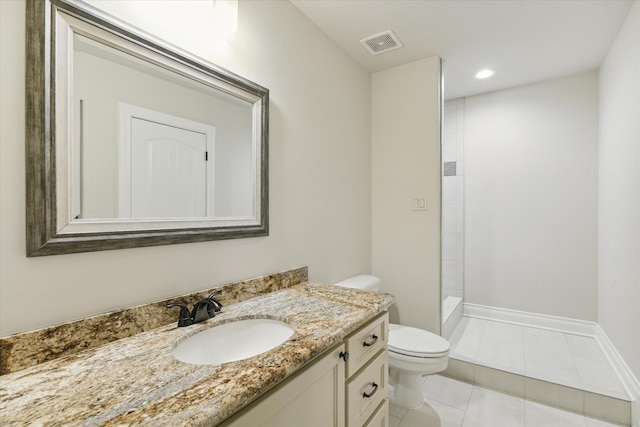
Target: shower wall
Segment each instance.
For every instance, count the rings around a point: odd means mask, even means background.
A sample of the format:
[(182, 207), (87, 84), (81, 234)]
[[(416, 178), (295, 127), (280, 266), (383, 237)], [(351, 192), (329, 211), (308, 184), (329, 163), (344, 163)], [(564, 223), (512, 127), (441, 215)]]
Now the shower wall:
[(600, 173), (599, 252), (599, 270), (598, 321), (637, 378), (640, 379), (640, 337), (637, 327), (640, 323), (640, 230), (640, 23), (640, 1), (636, 1), (600, 69), (600, 134), (599, 169)]
[(465, 302), (570, 318), (595, 321), (597, 316), (598, 174), (598, 100), (597, 72), (590, 72), (563, 78), (467, 98), (464, 102), (465, 240)]
[(443, 313), (446, 314), (447, 298), (463, 298), (464, 268), (464, 192), (463, 172), (464, 112), (464, 99), (445, 101), (443, 115), (442, 150), (443, 173), (442, 184), (442, 212), (443, 232), (442, 279)]
[(442, 334), (446, 339), (450, 338), (462, 317), (463, 311), (462, 301), (464, 294), (464, 190), (463, 180), (464, 126), (464, 98), (445, 102), (443, 110), (442, 125), (442, 228)]

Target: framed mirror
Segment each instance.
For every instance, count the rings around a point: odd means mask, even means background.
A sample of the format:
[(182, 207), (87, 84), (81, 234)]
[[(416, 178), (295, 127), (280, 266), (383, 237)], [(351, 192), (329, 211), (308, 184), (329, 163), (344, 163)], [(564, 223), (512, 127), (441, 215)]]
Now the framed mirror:
[(153, 38), (80, 1), (68, 0), (27, 0), (26, 138), (27, 220), (27, 256), (36, 256), (261, 236), (268, 236), (268, 127), (269, 93), (268, 89)]

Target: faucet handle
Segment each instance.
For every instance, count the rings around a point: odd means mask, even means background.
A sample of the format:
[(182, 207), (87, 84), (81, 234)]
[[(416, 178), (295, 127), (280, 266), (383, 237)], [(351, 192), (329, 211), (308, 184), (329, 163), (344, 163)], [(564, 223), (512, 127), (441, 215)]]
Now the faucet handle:
[(206, 300), (208, 300), (214, 307), (214, 312), (218, 312), (221, 311), (222, 305), (220, 302), (214, 299), (214, 296), (219, 295), (223, 292), (221, 290), (217, 290), (212, 292)]
[(165, 306), (168, 308), (177, 307), (181, 307), (178, 323), (178, 327), (182, 327), (187, 326), (193, 324), (193, 320), (191, 317), (190, 311), (186, 305), (181, 303), (170, 303)]

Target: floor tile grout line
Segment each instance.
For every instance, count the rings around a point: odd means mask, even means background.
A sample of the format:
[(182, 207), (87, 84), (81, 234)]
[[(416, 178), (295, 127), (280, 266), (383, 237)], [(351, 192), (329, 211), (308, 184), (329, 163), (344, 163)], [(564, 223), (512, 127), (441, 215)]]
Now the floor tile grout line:
[(473, 354), (474, 354), (474, 359), (478, 360), (477, 359), (480, 350), (483, 340), (484, 342), (487, 323), (488, 323), (487, 320), (483, 320), (482, 325), (480, 336), (480, 338)]
[(464, 426), (468, 411), (468, 409), (471, 397), (473, 393), (475, 386), (472, 386), (471, 393), (469, 393), (469, 398), (468, 398), (465, 406), (464, 413), (462, 419), (461, 426)]
[[(467, 411), (473, 390), (475, 387), (475, 385), (471, 385), (471, 391), (465, 401), (464, 409), (460, 409), (459, 407), (451, 405), (445, 402), (443, 402), (437, 399), (432, 399), (442, 404), (450, 407), (456, 409), (462, 410), (463, 414), (461, 426), (464, 424), (464, 420), (467, 414)], [(459, 383), (468, 384), (461, 381), (450, 379), (446, 377), (442, 377), (447, 379), (447, 381), (457, 382)], [(423, 382), (423, 390), (427, 380), (429, 376), (425, 376)], [(423, 397), (424, 403), (426, 403), (426, 398), (423, 391)]]
[[(581, 371), (577, 365), (575, 358), (575, 356), (571, 350), (569, 344), (566, 339), (566, 335), (567, 334), (563, 333), (563, 339), (567, 346), (568, 347), (572, 362), (580, 380), (580, 389), (586, 391), (587, 387), (585, 380)], [(584, 394), (583, 395), (583, 400), (585, 399)], [(583, 406), (584, 406), (585, 401), (584, 403), (583, 401)]]
[[(526, 377), (527, 373), (527, 356), (526, 347), (527, 349), (526, 342), (526, 334), (523, 326), (522, 338), (523, 364), (523, 377), (527, 378)], [(523, 397), (526, 396), (526, 381), (523, 380)]]

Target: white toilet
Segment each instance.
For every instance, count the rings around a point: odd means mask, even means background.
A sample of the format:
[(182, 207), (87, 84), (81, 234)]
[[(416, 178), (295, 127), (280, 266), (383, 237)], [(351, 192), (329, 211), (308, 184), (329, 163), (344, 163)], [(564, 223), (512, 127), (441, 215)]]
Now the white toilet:
[[(423, 401), (422, 376), (436, 373), (447, 369), (450, 345), (446, 339), (427, 331), (411, 327), (394, 324), (389, 324), (388, 349), (390, 372), (390, 397), (393, 403), (409, 408), (415, 408), (421, 406)], [(339, 286), (375, 291), (379, 291), (380, 279), (374, 276), (363, 274), (346, 279), (335, 284)]]

